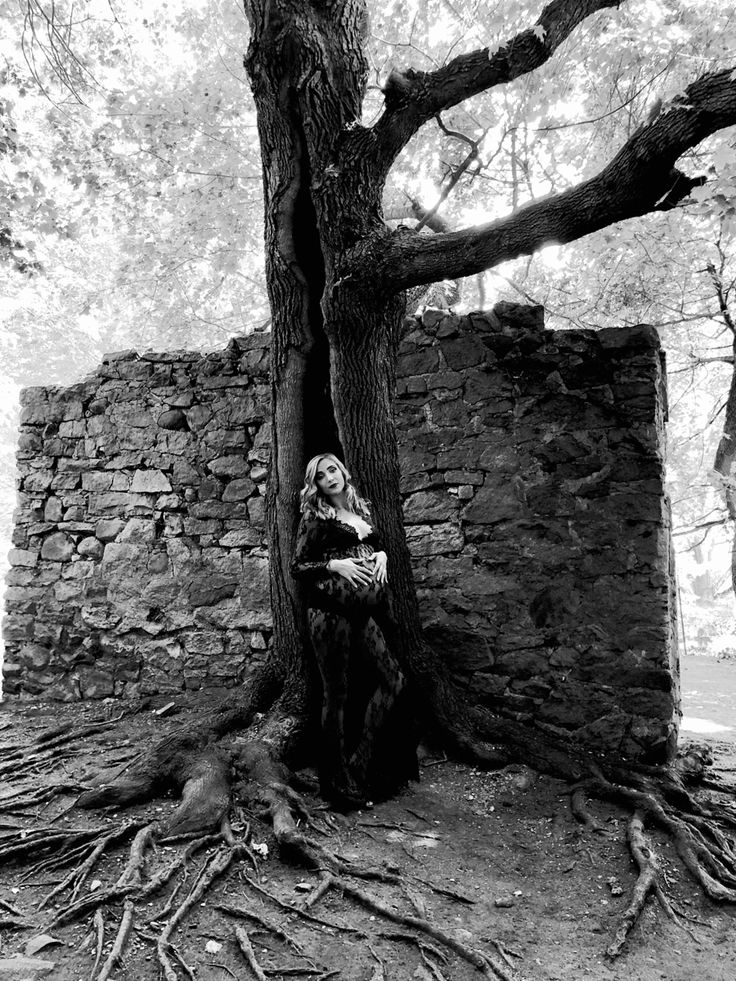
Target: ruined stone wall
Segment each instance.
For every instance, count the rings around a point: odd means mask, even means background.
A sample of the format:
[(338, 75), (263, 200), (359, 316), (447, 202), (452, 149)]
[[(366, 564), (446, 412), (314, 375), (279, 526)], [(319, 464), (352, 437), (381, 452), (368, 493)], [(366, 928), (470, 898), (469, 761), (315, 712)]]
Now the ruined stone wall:
[(645, 326), (595, 331), (550, 331), (543, 329), (542, 309), (499, 304), (494, 314), (459, 317), (429, 310), (402, 343), (397, 403), (407, 530), (424, 620), (430, 639), (446, 656), (471, 697), (506, 714), (536, 718), (632, 756), (666, 757), (674, 748), (679, 715), (675, 582), (670, 536), (670, 513), (663, 486), (666, 398), (664, 362), (655, 329)]
[(18, 455), (19, 499), (6, 601), (4, 691), (64, 699), (173, 692), (185, 688), (237, 683), (268, 647), (271, 634), (263, 498), (269, 453), (268, 392), (268, 336), (256, 333), (208, 356), (182, 352), (161, 355), (124, 352), (108, 357), (96, 374), (69, 388), (32, 388), (24, 390)]
[[(658, 338), (650, 327), (598, 331), (546, 331), (540, 309), (505, 304), (490, 313), (462, 317), (431, 310), (408, 324), (401, 350), (396, 414), (401, 453), (406, 522), (424, 620), (431, 638), (445, 654), (470, 697), (518, 718), (535, 717), (631, 755), (659, 759), (672, 749), (676, 733), (678, 693), (668, 508), (663, 491), (664, 383)], [(262, 498), (268, 458), (267, 382), (268, 334), (231, 341), (226, 351), (204, 356), (183, 353), (110, 356), (95, 375), (68, 389), (26, 389), (19, 447), (20, 490), (7, 603), (5, 692), (62, 698), (142, 694), (240, 683), (271, 643)]]

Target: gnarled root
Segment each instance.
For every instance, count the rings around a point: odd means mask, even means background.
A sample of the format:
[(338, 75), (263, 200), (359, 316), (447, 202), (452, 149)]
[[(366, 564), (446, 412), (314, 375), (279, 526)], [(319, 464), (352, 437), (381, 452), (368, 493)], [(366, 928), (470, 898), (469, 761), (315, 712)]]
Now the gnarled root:
[(613, 960), (621, 953), (629, 933), (637, 921), (643, 910), (649, 893), (653, 891), (665, 912), (672, 920), (681, 925), (673, 909), (662, 888), (660, 867), (657, 855), (644, 833), (644, 820), (641, 812), (636, 812), (629, 821), (627, 837), (632, 856), (639, 870), (631, 901), (624, 913), (614, 940), (606, 950), (606, 955)]

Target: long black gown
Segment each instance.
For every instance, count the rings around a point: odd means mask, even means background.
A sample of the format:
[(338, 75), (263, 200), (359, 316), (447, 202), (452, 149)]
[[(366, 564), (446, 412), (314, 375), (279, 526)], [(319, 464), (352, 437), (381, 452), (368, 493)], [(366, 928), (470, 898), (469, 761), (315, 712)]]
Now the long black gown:
[(331, 559), (363, 558), (383, 548), (375, 527), (362, 540), (354, 527), (334, 518), (302, 517), (291, 571), (305, 585), (310, 635), (323, 684), (322, 737), (319, 772), (322, 796), (340, 806), (358, 806), (367, 800), (385, 798), (410, 779), (418, 779), (416, 725), (405, 678), (391, 650), (395, 632), (387, 587), (373, 582), (368, 586), (354, 587), (326, 566)]

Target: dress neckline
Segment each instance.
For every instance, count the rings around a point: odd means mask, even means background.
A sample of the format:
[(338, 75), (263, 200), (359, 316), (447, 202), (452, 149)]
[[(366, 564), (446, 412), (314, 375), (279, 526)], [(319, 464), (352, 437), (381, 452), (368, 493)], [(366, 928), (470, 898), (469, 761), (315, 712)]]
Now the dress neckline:
[(373, 532), (373, 527), (367, 522), (365, 522), (369, 530), (365, 536), (361, 536), (357, 528), (351, 524), (336, 517), (333, 520), (338, 524), (345, 528), (349, 529), (361, 542), (365, 541)]

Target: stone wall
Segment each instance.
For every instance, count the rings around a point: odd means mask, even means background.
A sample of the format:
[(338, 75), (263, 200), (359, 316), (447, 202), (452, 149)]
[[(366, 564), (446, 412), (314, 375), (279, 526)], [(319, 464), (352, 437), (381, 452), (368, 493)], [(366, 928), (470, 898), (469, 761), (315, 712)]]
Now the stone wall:
[[(396, 410), (402, 461), (406, 524), (426, 627), (471, 697), (517, 718), (535, 717), (631, 755), (657, 760), (672, 750), (676, 736), (678, 691), (668, 507), (663, 490), (664, 381), (658, 338), (649, 326), (599, 331), (546, 331), (541, 309), (500, 304), (494, 312), (463, 317), (431, 310), (409, 323), (401, 349)], [(262, 496), (268, 460), (267, 380), (269, 335), (255, 333), (214, 354), (113, 354), (95, 375), (70, 389), (26, 389), (19, 446), (19, 500), (7, 600), (5, 686), (8, 694), (82, 699), (238, 684), (271, 644)]]
[(6, 602), (4, 691), (65, 699), (158, 692), (237, 683), (269, 646), (271, 634), (263, 499), (268, 459), (268, 336), (256, 333), (208, 356), (183, 352), (161, 355), (124, 352), (109, 356), (94, 375), (69, 388), (33, 388), (23, 391), (18, 460), (20, 487)]

